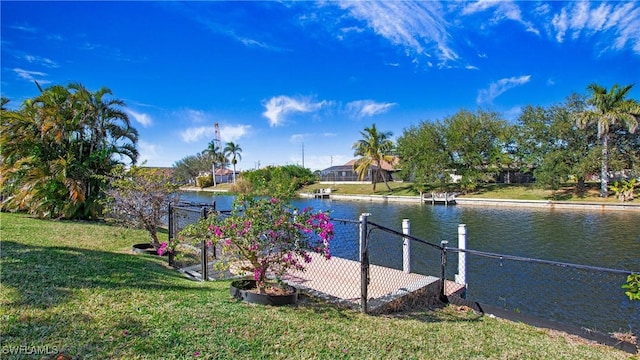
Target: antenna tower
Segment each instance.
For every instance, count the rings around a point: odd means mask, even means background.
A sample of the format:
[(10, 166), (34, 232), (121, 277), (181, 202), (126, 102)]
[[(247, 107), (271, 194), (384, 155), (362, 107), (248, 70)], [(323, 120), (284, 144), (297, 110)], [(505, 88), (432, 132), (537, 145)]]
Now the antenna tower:
[(215, 132), (214, 133), (214, 140), (215, 144), (219, 149), (219, 151), (222, 151), (221, 144), (221, 142), (219, 125), (217, 122), (214, 125)]
[[(219, 125), (216, 121), (216, 123), (214, 123), (214, 144), (218, 152), (222, 152), (222, 148), (221, 144), (220, 133)], [(214, 186), (218, 185), (217, 184), (216, 178), (215, 167), (217, 154), (213, 154), (214, 157), (213, 162), (213, 174), (212, 174)], [(224, 164), (221, 164), (221, 165), (224, 170)]]

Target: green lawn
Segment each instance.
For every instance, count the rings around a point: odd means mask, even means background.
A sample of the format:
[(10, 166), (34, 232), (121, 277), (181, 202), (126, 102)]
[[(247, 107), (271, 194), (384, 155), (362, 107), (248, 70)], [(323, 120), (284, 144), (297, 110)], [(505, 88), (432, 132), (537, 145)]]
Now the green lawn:
[[(2, 213), (0, 217), (1, 233), (1, 282), (0, 293), (1, 329), (0, 359), (56, 358), (58, 351), (61, 359), (157, 359), (225, 358), (234, 359), (260, 358), (289, 359), (325, 358), (383, 359), (457, 359), (480, 358), (515, 359), (629, 359), (632, 355), (604, 346), (596, 345), (526, 325), (478, 315), (453, 307), (436, 310), (419, 310), (394, 316), (369, 316), (304, 297), (298, 306), (280, 308), (250, 305), (229, 298), (229, 281), (203, 282), (190, 281), (166, 266), (166, 259), (151, 255), (133, 255), (130, 250), (132, 244), (147, 241), (145, 232), (86, 222), (58, 222), (37, 220), (21, 215)], [(25, 351), (50, 351), (49, 355), (27, 355)], [(11, 353), (23, 346), (22, 354)]]
[[(616, 203), (619, 201), (612, 195), (605, 199), (599, 197), (599, 183), (589, 183), (587, 187), (587, 191), (581, 194), (576, 194), (574, 184), (569, 184), (556, 191), (542, 189), (530, 184), (484, 184), (479, 186), (474, 192), (459, 196), (471, 198), (509, 199), (520, 200), (548, 200), (563, 201), (596, 202)], [(420, 194), (414, 190), (411, 183), (390, 182), (391, 191), (389, 191), (383, 183), (377, 183), (375, 192), (373, 192), (371, 184), (323, 184), (317, 183), (304, 188), (299, 192), (312, 192), (320, 188), (331, 188), (334, 193), (339, 194), (368, 195), (388, 195), (411, 196), (417, 196)], [(640, 200), (636, 200), (628, 203), (638, 203)]]

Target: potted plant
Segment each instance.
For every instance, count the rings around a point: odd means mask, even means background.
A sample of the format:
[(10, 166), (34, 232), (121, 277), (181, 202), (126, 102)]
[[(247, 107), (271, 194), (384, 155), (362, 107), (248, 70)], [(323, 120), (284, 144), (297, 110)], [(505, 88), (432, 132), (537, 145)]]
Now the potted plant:
[[(282, 286), (278, 287), (272, 282), (273, 278), (279, 283), (281, 278), (289, 269), (304, 270), (304, 265), (311, 261), (310, 251), (322, 254), (326, 259), (330, 259), (330, 243), (334, 235), (333, 224), (326, 212), (314, 211), (309, 207), (300, 211), (294, 208), (286, 201), (276, 198), (255, 198), (240, 196), (234, 202), (232, 211), (228, 215), (214, 214), (187, 227), (179, 234), (184, 237), (190, 237), (197, 241), (208, 238), (209, 244), (218, 244), (223, 252), (216, 264), (217, 269), (236, 269), (251, 275), (249, 279), (232, 283), (232, 287), (240, 287), (255, 286), (257, 293), (264, 295), (270, 292), (283, 293)], [(174, 247), (170, 244), (163, 244), (163, 251), (170, 251)]]

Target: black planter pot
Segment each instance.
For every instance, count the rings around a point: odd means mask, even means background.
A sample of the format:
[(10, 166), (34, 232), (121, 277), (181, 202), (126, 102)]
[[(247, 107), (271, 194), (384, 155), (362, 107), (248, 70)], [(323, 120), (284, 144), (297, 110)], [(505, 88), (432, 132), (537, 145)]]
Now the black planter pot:
[(256, 289), (256, 281), (254, 280), (242, 279), (244, 280), (237, 280), (232, 282), (230, 288), (230, 293), (232, 297), (251, 303), (276, 306), (296, 304), (298, 299), (298, 289), (293, 287), (289, 287), (293, 292), (290, 294), (281, 295), (261, 294), (251, 290)]
[(149, 243), (142, 243), (138, 244), (134, 244), (132, 247), (132, 251), (135, 253), (153, 254), (157, 255), (157, 251), (153, 245)]

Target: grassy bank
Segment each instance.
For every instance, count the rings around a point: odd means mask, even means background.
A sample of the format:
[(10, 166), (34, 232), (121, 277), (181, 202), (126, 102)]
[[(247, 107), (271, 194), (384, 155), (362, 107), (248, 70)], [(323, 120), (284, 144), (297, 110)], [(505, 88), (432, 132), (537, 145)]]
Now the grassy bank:
[[(480, 186), (472, 193), (462, 195), (460, 196), (471, 198), (508, 199), (519, 200), (544, 200), (567, 201), (617, 203), (618, 201), (613, 195), (605, 199), (599, 197), (599, 184), (593, 184), (589, 184), (585, 192), (581, 194), (576, 193), (574, 185), (569, 184), (556, 191), (542, 189), (532, 185), (522, 184), (484, 184)], [(324, 188), (331, 188), (334, 193), (341, 194), (366, 195), (388, 195), (411, 196), (417, 196), (420, 194), (413, 189), (411, 183), (389, 183), (391, 190), (387, 189), (383, 182), (378, 184), (374, 193), (371, 184), (323, 184), (317, 183), (306, 187), (300, 192), (313, 192), (317, 189)]]
[(147, 235), (143, 231), (127, 230), (102, 224), (78, 222), (55, 222), (31, 219), (23, 215), (1, 214), (1, 274), (0, 301), (2, 316), (0, 345), (3, 359), (55, 358), (58, 353), (64, 354), (63, 358), (129, 359), (250, 358), (372, 358), (398, 359), (413, 358), (508, 358), (627, 359), (632, 355), (607, 347), (590, 344), (567, 336), (499, 319), (484, 317), (453, 307), (436, 310), (418, 310), (393, 316), (369, 316), (304, 297), (297, 307), (254, 306), (231, 299), (228, 292), (229, 282), (192, 282), (166, 266), (166, 259), (150, 255), (133, 255), (130, 251), (132, 244), (146, 241)]

